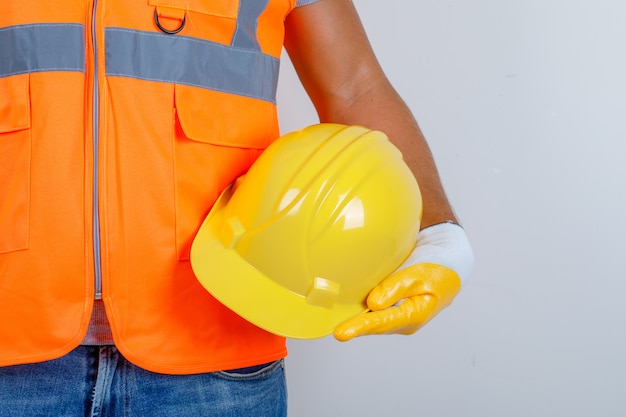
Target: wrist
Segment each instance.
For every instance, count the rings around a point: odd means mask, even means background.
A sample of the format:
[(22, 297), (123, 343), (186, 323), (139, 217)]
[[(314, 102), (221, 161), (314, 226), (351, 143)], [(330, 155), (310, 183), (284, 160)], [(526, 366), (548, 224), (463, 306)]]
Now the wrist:
[(425, 227), (418, 234), (415, 248), (398, 270), (420, 263), (430, 263), (444, 266), (452, 270), (457, 273), (461, 282), (461, 286), (465, 283), (471, 274), (474, 263), (474, 257), (472, 249), (466, 234), (463, 228), (455, 222), (446, 221)]

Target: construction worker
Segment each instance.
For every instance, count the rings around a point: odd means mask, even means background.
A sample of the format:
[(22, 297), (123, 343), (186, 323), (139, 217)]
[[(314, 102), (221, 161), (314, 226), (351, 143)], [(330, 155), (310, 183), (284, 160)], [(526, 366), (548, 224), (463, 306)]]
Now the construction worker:
[(200, 415), (281, 416), (287, 412), (282, 358), (286, 356), (285, 340), (248, 322), (214, 299), (195, 278), (189, 261), (191, 244), (206, 214), (224, 188), (242, 174), (279, 134), (275, 98), (280, 53), (284, 44), (322, 122), (361, 125), (384, 132), (401, 151), (420, 187), (424, 205), (416, 247), (403, 266), (374, 289), (367, 300), (370, 310), (336, 327), (335, 338), (345, 340), (370, 333), (413, 333), (453, 300), (471, 269), (471, 250), (443, 191), (429, 149), (411, 113), (387, 81), (372, 52), (352, 3), (347, 0), (146, 0), (82, 0), (49, 2), (4, 0), (0, 4), (0, 416)]

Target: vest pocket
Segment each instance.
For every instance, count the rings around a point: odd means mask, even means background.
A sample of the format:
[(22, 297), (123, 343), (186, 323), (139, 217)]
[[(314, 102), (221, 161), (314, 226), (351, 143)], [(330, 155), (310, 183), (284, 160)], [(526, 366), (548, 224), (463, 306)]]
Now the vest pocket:
[(179, 260), (188, 260), (192, 241), (199, 227), (214, 202), (225, 187), (246, 171), (269, 143), (278, 137), (278, 128), (275, 108), (272, 103), (254, 99), (182, 85), (175, 85), (174, 148), (176, 215), (176, 243)]
[(0, 78), (0, 254), (28, 248), (30, 194), (31, 132), (29, 85), (29, 74), (22, 74), (14, 76)]
[(149, 5), (161, 8), (177, 9), (211, 15), (221, 17), (232, 18), (236, 18), (239, 5), (239, 0), (214, 0), (210, 1), (206, 0), (148, 0)]
[(275, 139), (278, 132), (276, 109), (272, 103), (258, 99), (184, 85), (175, 85), (175, 104), (180, 124), (185, 134), (189, 139), (199, 142), (231, 147), (243, 148), (264, 149)]

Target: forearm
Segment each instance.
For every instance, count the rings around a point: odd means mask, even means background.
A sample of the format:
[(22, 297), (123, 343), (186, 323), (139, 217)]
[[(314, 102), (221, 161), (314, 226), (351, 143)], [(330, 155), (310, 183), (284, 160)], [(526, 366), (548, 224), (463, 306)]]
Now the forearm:
[(428, 145), (412, 113), (382, 74), (372, 76), (362, 80), (354, 79), (355, 84), (367, 85), (367, 88), (344, 86), (345, 90), (343, 94), (327, 95), (323, 103), (317, 106), (321, 122), (330, 122), (361, 125), (384, 132), (403, 154), (405, 161), (412, 171), (420, 186), (424, 203), (424, 209), (421, 228), (446, 221), (458, 222), (444, 192), (437, 169)]

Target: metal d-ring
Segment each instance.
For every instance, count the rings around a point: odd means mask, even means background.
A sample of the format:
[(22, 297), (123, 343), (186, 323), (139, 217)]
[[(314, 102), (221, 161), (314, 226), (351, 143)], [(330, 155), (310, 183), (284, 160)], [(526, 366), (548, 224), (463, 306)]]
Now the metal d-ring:
[(158, 28), (163, 32), (167, 34), (175, 34), (179, 32), (184, 28), (186, 21), (186, 13), (183, 17), (181, 23), (179, 27), (173, 30), (166, 29), (166, 28), (161, 25), (159, 19), (159, 15), (156, 9), (155, 9), (154, 13), (155, 23)]

